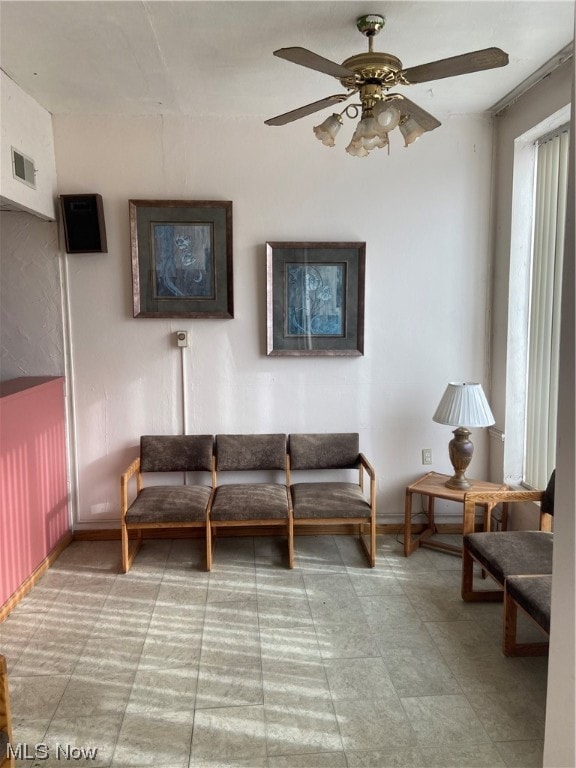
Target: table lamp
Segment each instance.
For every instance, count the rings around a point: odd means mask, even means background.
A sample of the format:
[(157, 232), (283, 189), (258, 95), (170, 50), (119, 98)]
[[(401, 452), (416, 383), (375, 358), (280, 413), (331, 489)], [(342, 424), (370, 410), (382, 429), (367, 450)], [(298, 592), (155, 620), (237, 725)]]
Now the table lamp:
[(444, 484), (449, 488), (465, 490), (470, 488), (471, 484), (465, 476), (465, 472), (472, 458), (473, 452), (473, 445), (469, 438), (471, 433), (469, 427), (486, 427), (494, 424), (495, 420), (480, 383), (449, 383), (433, 416), (433, 420), (438, 423), (458, 427), (453, 431), (454, 437), (449, 444), (449, 456), (454, 469), (454, 475)]

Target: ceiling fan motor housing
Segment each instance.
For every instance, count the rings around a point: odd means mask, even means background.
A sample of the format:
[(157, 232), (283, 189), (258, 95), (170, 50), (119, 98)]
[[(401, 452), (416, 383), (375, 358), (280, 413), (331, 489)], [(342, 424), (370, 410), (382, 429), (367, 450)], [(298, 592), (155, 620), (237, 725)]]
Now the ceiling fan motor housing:
[(396, 74), (402, 70), (402, 61), (389, 53), (371, 51), (355, 55), (342, 62), (342, 66), (354, 72), (354, 78), (350, 77), (339, 78), (343, 86), (347, 88), (353, 88), (370, 81), (378, 82), (384, 87), (391, 87), (397, 83)]

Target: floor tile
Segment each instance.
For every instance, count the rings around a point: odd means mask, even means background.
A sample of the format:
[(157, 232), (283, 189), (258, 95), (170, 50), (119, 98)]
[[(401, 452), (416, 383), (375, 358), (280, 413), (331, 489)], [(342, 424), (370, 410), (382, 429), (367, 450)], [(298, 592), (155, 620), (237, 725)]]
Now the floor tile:
[(462, 693), (462, 689), (457, 679), (438, 651), (430, 650), (424, 655), (420, 649), (414, 649), (410, 648), (402, 649), (395, 648), (389, 649), (382, 647), (382, 658), (388, 671), (396, 693), (401, 697)]
[(507, 768), (541, 768), (543, 761), (543, 752), (544, 744), (543, 740), (529, 740), (525, 741), (517, 740), (496, 742), (495, 745)]
[(394, 694), (394, 687), (388, 670), (382, 659), (378, 658), (327, 659), (323, 662), (333, 700), (348, 699), (373, 699)]
[(195, 766), (202, 761), (225, 759), (246, 760), (266, 757), (266, 736), (264, 706), (247, 706), (245, 707), (228, 707), (200, 710), (195, 713), (190, 766)]
[(299, 755), (289, 755), (270, 757), (268, 763), (270, 768), (347, 768), (346, 758), (344, 752), (336, 752), (320, 753), (316, 752)]
[(470, 659), (477, 659), (499, 657), (501, 636), (496, 636), (485, 631), (475, 622), (471, 620), (458, 620), (452, 621), (426, 622), (426, 628), (440, 651), (446, 659), (462, 657)]
[(470, 746), (455, 745), (436, 747), (427, 747), (423, 745), (421, 748), (425, 761), (426, 768), (501, 768), (505, 765), (495, 745), (491, 743), (483, 743)]
[(50, 760), (48, 764), (61, 765), (66, 763), (81, 766), (106, 767), (110, 764), (122, 722), (122, 715), (109, 713), (100, 715), (80, 716), (53, 719), (44, 739), (49, 749)]
[(130, 714), (146, 713), (150, 715), (159, 714), (165, 711), (173, 711), (189, 713), (191, 719), (195, 706), (198, 677), (198, 666), (190, 666), (150, 669), (144, 661), (138, 668), (134, 676), (125, 711)]
[(331, 701), (331, 694), (327, 679), (326, 671), (321, 660), (315, 659), (292, 661), (287, 661), (280, 658), (263, 659), (262, 668), (262, 676), (264, 696), (264, 700), (267, 705), (287, 705), (291, 707), (298, 707), (306, 711), (313, 709), (316, 700)]
[(196, 709), (253, 705), (264, 703), (261, 666), (260, 662), (249, 662), (225, 664), (206, 663), (202, 662), (199, 667), (196, 703)]
[(305, 626), (312, 625), (313, 621), (307, 596), (306, 595), (299, 597), (285, 596), (280, 599), (276, 596), (272, 595), (263, 595), (258, 594), (258, 609), (259, 623), (261, 627), (282, 627)]
[(94, 716), (109, 713), (119, 713), (123, 712), (130, 696), (134, 677), (133, 673), (116, 673), (110, 677), (100, 676), (91, 676), (80, 672), (71, 676), (57, 708), (55, 715), (56, 719), (65, 719), (77, 716)]
[(468, 693), (467, 697), (474, 710), (490, 737), (495, 741), (502, 741), (540, 739), (544, 737), (544, 723), (545, 713), (544, 708), (539, 706), (533, 697), (518, 691), (493, 691), (485, 693)]
[(157, 713), (153, 715), (146, 713), (128, 713), (124, 716), (112, 762), (114, 768), (161, 764), (170, 765), (174, 768), (188, 768), (192, 730), (192, 720), (187, 713), (166, 710), (163, 714)]
[(283, 704), (265, 704), (267, 752), (270, 757), (277, 755), (300, 754), (319, 752), (342, 751), (343, 747), (331, 700), (316, 699), (311, 707), (305, 708)]
[(419, 697), (403, 698), (402, 703), (410, 722), (416, 733), (419, 746), (432, 746), (457, 744), (462, 747), (490, 742), (490, 738), (479, 718), (464, 695), (443, 695)]
[(399, 698), (395, 694), (376, 699), (350, 699), (333, 701), (342, 739), (343, 746), (345, 751), (364, 750), (384, 748), (416, 746), (416, 733), (403, 709)]
[(404, 748), (385, 748), (373, 750), (346, 751), (346, 755), (348, 768), (426, 768), (427, 765), (421, 752), (418, 748)]
[(261, 627), (259, 632), (262, 661), (269, 659), (293, 662), (320, 658), (321, 646), (317, 627), (305, 625), (296, 627)]
[(379, 647), (376, 638), (363, 615), (354, 623), (328, 623), (316, 624), (316, 632), (319, 651), (323, 658), (372, 658)]

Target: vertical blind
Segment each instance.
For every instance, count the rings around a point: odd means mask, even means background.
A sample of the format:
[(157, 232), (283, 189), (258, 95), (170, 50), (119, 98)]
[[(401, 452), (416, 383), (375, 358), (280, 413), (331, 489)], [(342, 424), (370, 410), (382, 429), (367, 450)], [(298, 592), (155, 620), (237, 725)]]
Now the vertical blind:
[(567, 125), (554, 134), (540, 140), (537, 150), (530, 306), (526, 416), (526, 434), (524, 483), (536, 488), (544, 488), (555, 465), (558, 386), (561, 287), (566, 213), (569, 133)]

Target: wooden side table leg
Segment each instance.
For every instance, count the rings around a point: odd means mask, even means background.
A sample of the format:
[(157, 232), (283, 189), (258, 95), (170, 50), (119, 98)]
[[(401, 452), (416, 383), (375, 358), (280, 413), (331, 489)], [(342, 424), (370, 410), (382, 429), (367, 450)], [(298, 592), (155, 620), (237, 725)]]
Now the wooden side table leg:
[(428, 499), (428, 527), (431, 534), (437, 533), (437, 531), (434, 518), (434, 514), (435, 500), (433, 496), (429, 494)]
[(412, 507), (412, 493), (406, 489), (405, 502), (405, 510), (404, 533), (404, 554), (406, 558), (411, 554), (413, 550), (411, 525)]

